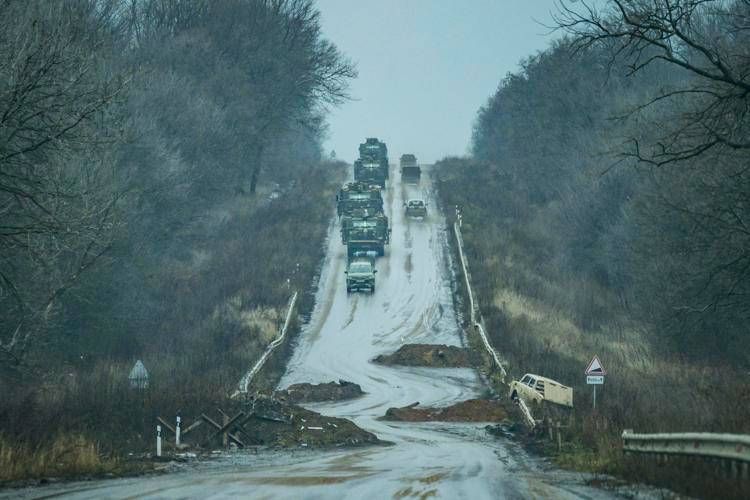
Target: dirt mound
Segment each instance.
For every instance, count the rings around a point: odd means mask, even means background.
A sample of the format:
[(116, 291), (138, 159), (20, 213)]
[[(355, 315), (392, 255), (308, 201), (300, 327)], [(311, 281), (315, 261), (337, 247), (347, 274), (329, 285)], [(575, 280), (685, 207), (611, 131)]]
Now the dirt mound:
[(360, 386), (354, 383), (342, 380), (340, 379), (338, 383), (334, 382), (315, 384), (304, 383), (294, 384), (283, 390), (274, 392), (275, 398), (296, 404), (305, 403), (329, 401), (337, 401), (356, 398), (364, 394)]
[(405, 344), (392, 354), (378, 356), (373, 361), (377, 363), (389, 365), (417, 366), (438, 367), (444, 368), (449, 367), (472, 367), (470, 350), (456, 346), (421, 344)]
[(342, 418), (329, 417), (291, 404), (273, 397), (257, 395), (248, 411), (252, 412), (243, 424), (241, 434), (246, 444), (263, 445), (275, 447), (330, 447), (357, 446), (373, 444), (386, 444), (373, 434), (360, 428), (350, 421)]
[(451, 406), (439, 408), (418, 408), (419, 403), (400, 408), (389, 408), (382, 420), (419, 422), (426, 421), (461, 422), (498, 422), (507, 418), (507, 411), (499, 400), (472, 399), (461, 402)]

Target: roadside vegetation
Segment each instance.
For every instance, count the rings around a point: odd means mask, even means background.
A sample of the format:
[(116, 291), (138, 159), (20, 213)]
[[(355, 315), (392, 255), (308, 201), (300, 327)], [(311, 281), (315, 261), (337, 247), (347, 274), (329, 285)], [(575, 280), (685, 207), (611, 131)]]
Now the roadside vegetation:
[[(652, 458), (624, 458), (619, 437), (624, 428), (644, 432), (706, 431), (748, 433), (750, 338), (747, 328), (750, 310), (750, 240), (746, 221), (750, 220), (750, 132), (746, 110), (750, 100), (747, 20), (750, 13), (748, 2), (633, 2), (606, 1), (600, 12), (562, 3), (557, 22), (568, 33), (544, 51), (523, 61), (519, 72), (507, 76), (477, 116), (470, 158), (447, 158), (436, 165), (440, 198), (445, 207), (459, 206), (474, 285), (493, 345), (507, 357), (513, 378), (532, 371), (575, 387), (575, 412), (564, 449), (555, 460), (570, 467), (650, 481), (699, 496), (745, 496), (699, 464), (657, 464)], [(592, 411), (591, 388), (585, 384), (584, 368), (595, 353), (609, 372)]]
[[(122, 455), (152, 448), (156, 415), (190, 417), (225, 404), (235, 385), (277, 333), (292, 290), (301, 291), (300, 313), (305, 314), (312, 306), (311, 286), (322, 259), (335, 189), (344, 172), (342, 164), (322, 161), (321, 144), (326, 109), (346, 99), (347, 81), (357, 74), (351, 64), (321, 35), (318, 14), (311, 1), (264, 0), (178, 1), (75, 0), (56, 2), (11, 0), (0, 4), (0, 117), (0, 430), (0, 481), (35, 477), (119, 472)], [(142, 360), (150, 374), (148, 390), (132, 390), (127, 376), (137, 358)]]

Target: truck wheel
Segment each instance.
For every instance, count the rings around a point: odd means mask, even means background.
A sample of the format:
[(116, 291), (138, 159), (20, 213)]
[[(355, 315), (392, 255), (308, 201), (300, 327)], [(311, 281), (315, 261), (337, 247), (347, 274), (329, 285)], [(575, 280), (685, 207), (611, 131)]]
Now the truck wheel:
[(348, 295), (349, 294), (350, 294), (352, 290), (351, 291), (351, 287), (347, 286), (346, 290)]
[(375, 292), (375, 287), (374, 283), (371, 287), (371, 294), (374, 294)]

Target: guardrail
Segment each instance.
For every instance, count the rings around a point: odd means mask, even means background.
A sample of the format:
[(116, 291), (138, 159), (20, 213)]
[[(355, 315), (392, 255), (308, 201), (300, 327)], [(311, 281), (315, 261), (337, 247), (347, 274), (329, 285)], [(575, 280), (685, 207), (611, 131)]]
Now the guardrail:
[(468, 266), (463, 247), (463, 240), (460, 228), (460, 215), (457, 210), (457, 219), (453, 226), (458, 248), (459, 257), (468, 297), (470, 314), (470, 323), (478, 333), (486, 350), (488, 351), (495, 365), (499, 370), (504, 384), (507, 376), (507, 372), (501, 362), (500, 357), (497, 352), (490, 343), (485, 330), (479, 309), (476, 303), (473, 290), (470, 281), (470, 276)]
[(282, 344), (286, 336), (293, 312), (297, 300), (298, 294), (296, 291), (291, 297), (283, 326), (278, 337), (269, 344), (263, 354), (252, 368), (240, 379), (238, 390), (232, 396), (233, 398), (241, 394), (247, 393), (250, 384), (255, 375), (260, 371), (271, 354), (278, 346)]
[(694, 433), (665, 433), (639, 434), (627, 429), (622, 433), (623, 451), (630, 453), (640, 453), (667, 456), (671, 455), (686, 456), (693, 456), (728, 461), (730, 476), (748, 478), (748, 464), (750, 464), (750, 435), (692, 432)]

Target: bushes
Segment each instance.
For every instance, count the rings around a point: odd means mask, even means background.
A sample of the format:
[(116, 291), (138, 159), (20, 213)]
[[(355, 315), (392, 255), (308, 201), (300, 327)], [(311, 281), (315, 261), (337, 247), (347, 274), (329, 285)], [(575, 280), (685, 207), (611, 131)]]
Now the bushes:
[[(574, 388), (575, 417), (566, 432), (567, 442), (562, 453), (556, 457), (560, 464), (583, 470), (618, 474), (640, 481), (647, 477), (654, 482), (694, 493), (709, 492), (716, 484), (710, 475), (703, 474), (704, 480), (685, 482), (677, 468), (660, 467), (655, 474), (650, 459), (626, 459), (621, 452), (620, 434), (626, 427), (642, 432), (670, 432), (693, 431), (749, 433), (750, 423), (744, 416), (750, 401), (750, 392), (742, 371), (730, 366), (696, 361), (669, 350), (663, 350), (656, 334), (624, 304), (616, 287), (608, 287), (593, 275), (569, 269), (558, 257), (566, 248), (551, 226), (545, 232), (535, 223), (528, 223), (530, 217), (512, 218), (504, 211), (517, 204), (520, 197), (506, 186), (490, 182), (492, 167), (474, 160), (449, 159), (437, 165), (439, 198), (445, 206), (459, 205), (462, 209), (462, 231), (475, 290), (491, 342), (509, 363), (509, 375), (516, 379), (527, 372), (548, 376)], [(583, 371), (593, 354), (598, 354), (609, 372), (605, 385), (598, 389), (597, 412), (592, 412), (592, 388), (586, 385)]]
[(101, 456), (96, 444), (79, 435), (57, 437), (48, 446), (32, 448), (27, 444), (20, 444), (0, 436), (0, 482), (24, 479), (30, 476), (35, 477), (55, 477), (106, 472), (114, 469), (118, 466), (118, 462)]

